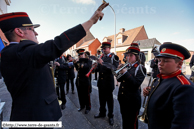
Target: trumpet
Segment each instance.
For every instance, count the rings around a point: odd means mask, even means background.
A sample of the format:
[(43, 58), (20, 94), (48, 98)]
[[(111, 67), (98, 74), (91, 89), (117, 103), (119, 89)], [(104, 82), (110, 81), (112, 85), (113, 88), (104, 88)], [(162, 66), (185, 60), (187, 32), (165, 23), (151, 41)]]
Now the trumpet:
[(92, 71), (93, 71), (97, 64), (97, 61), (96, 60), (92, 60), (92, 67), (88, 73), (87, 72), (86, 77), (89, 77)]
[(138, 115), (137, 117), (141, 122), (148, 123), (147, 112), (147, 103), (146, 105), (146, 109), (145, 107), (144, 111), (142, 115)]
[[(159, 85), (157, 85), (152, 91), (149, 96), (147, 101), (146, 104), (144, 111), (142, 114), (143, 115), (138, 115), (137, 117), (141, 122), (148, 123), (147, 111), (148, 105), (150, 98)], [(151, 86), (153, 86), (154, 80), (155, 80), (155, 78), (152, 82)], [(159, 84), (159, 83), (158, 82), (158, 84)]]
[[(97, 65), (97, 63), (98, 65), (97, 60), (92, 60), (92, 67), (86, 75), (86, 77), (89, 77), (91, 73)], [(103, 55), (103, 54), (98, 58), (99, 60)]]
[[(53, 79), (54, 86), (56, 89), (57, 85), (57, 80), (54, 76), (54, 67), (52, 65), (50, 68)], [(60, 106), (62, 103), (62, 101), (60, 100), (58, 100)]]
[(118, 79), (123, 75), (119, 73), (119, 72), (128, 66), (129, 66), (130, 69), (131, 67), (131, 63), (128, 62), (123, 65), (125, 66), (123, 66), (119, 69), (115, 71), (113, 69), (112, 71), (113, 75), (117, 78), (115, 79)]

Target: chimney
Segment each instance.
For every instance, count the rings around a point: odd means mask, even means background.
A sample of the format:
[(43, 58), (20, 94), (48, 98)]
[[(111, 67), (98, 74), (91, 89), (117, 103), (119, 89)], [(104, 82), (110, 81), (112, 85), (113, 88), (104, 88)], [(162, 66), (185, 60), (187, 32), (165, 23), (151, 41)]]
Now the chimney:
[(120, 30), (121, 33), (125, 32), (125, 30), (126, 29), (122, 28)]

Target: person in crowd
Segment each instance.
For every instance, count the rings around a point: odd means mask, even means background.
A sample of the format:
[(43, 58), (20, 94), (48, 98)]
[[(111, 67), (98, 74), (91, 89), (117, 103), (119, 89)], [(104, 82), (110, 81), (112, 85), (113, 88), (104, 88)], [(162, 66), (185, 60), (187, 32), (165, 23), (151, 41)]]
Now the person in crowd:
[(194, 81), (194, 68), (192, 68), (194, 65), (194, 56), (193, 54), (189, 64), (191, 71), (190, 81), (191, 79), (193, 83)]
[(86, 50), (82, 49), (78, 49), (77, 51), (79, 58), (78, 62), (74, 61), (74, 65), (77, 71), (78, 71), (76, 80), (76, 84), (78, 95), (80, 107), (78, 110), (79, 111), (84, 110), (82, 109), (86, 108), (85, 110), (85, 114), (88, 114), (91, 109), (90, 92), (90, 84), (91, 86), (90, 80), (86, 75), (89, 71), (91, 67), (91, 64), (88, 58), (85, 57), (85, 53), (84, 51)]
[(114, 78), (113, 74), (112, 73), (111, 69), (102, 64), (105, 63), (109, 63), (115, 67), (116, 69), (119, 63), (119, 59), (118, 56), (110, 52), (111, 44), (110, 42), (103, 42), (101, 48), (103, 49), (103, 53), (104, 53), (102, 57), (98, 59), (98, 65), (97, 69), (99, 69), (99, 76), (97, 84), (98, 88), (99, 96), (100, 107), (99, 111), (101, 111), (96, 115), (93, 117), (96, 118), (105, 117), (106, 115), (106, 103), (108, 106), (108, 110), (109, 124), (112, 125), (114, 124), (113, 115), (114, 117), (113, 112), (114, 101), (113, 98), (113, 90), (115, 89)]
[(37, 39), (38, 34), (34, 29), (40, 25), (38, 24), (32, 24), (32, 23), (27, 13), (23, 12), (17, 12), (7, 13), (0, 15), (0, 27), (3, 32), (10, 43), (10, 45), (5, 47), (1, 52), (1, 72), (8, 90), (11, 95), (12, 99), (12, 107), (11, 112), (10, 121), (57, 121), (62, 115), (60, 107), (58, 102), (56, 93), (50, 68), (48, 63), (61, 56), (63, 52), (72, 46), (85, 37), (86, 33), (97, 21), (102, 19), (103, 15), (102, 11), (109, 3), (104, 3), (98, 7), (98, 8), (89, 20), (70, 29), (55, 37), (54, 40), (49, 40), (44, 43), (38, 44), (39, 43)]
[[(99, 71), (97, 70), (99, 69), (95, 69), (95, 79), (93, 80), (97, 80), (97, 76)], [(101, 54), (101, 51), (99, 50), (97, 50), (97, 56), (95, 57), (100, 58)]]
[(151, 61), (150, 66), (152, 69), (152, 75), (151, 75), (153, 79), (156, 78), (157, 78), (157, 74), (159, 74), (158, 63), (158, 59), (154, 57)]
[[(119, 85), (117, 79), (116, 82), (116, 86), (118, 86)], [(119, 66), (121, 64), (121, 60), (119, 60)]]
[(174, 43), (168, 42), (164, 42), (160, 47), (160, 54), (157, 55), (158, 61), (158, 67), (160, 72), (155, 80), (153, 84), (150, 88), (144, 88), (143, 90), (144, 96), (149, 95), (145, 109), (146, 109), (144, 115), (145, 121), (149, 123), (148, 126), (149, 129), (186, 129), (194, 129), (194, 110), (193, 112), (194, 106), (194, 84), (182, 73), (180, 69), (183, 63), (183, 60), (187, 59), (191, 56), (188, 50), (182, 46)]
[[(86, 58), (90, 59), (88, 60), (90, 64), (90, 67), (92, 67), (92, 60), (90, 58), (90, 52), (86, 51), (85, 52)], [(89, 91), (91, 94), (92, 90), (92, 86), (91, 82), (92, 78), (92, 74), (91, 73), (89, 77), (90, 81), (90, 86)]]
[[(139, 112), (141, 105), (141, 94), (139, 89), (141, 86), (141, 85), (145, 78), (146, 70), (144, 66), (142, 65), (140, 65), (140, 56), (139, 58), (140, 49), (136, 47), (132, 47), (130, 46), (126, 51), (126, 63), (128, 63), (128, 66), (124, 68), (120, 71), (120, 78), (117, 78), (118, 82), (121, 82), (118, 93), (118, 99), (120, 106), (120, 110), (122, 117), (122, 123), (123, 129), (137, 129), (138, 127), (138, 123), (137, 116), (139, 113)], [(118, 68), (119, 69), (124, 66), (121, 63)]]
[(66, 99), (65, 92), (64, 88), (67, 76), (66, 72), (68, 69), (68, 64), (67, 64), (64, 56), (62, 55), (58, 58), (57, 58), (55, 63), (56, 67), (55, 72), (55, 76), (57, 79), (57, 85), (56, 90), (58, 97), (62, 102), (61, 107), (62, 110), (65, 109)]
[(66, 90), (66, 94), (68, 94), (69, 90), (69, 80), (71, 83), (71, 88), (72, 94), (76, 93), (74, 91), (74, 80), (75, 76), (74, 69), (73, 59), (72, 59), (71, 55), (67, 55), (67, 60), (69, 69), (67, 71), (67, 77)]

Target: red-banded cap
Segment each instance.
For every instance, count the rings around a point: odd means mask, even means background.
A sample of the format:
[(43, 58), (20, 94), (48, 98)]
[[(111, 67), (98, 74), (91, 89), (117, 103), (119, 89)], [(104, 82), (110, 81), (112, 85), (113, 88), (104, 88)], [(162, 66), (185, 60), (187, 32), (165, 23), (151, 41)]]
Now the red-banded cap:
[(25, 12), (14, 12), (12, 13), (8, 13), (0, 15), (0, 27), (3, 32), (8, 32), (6, 31), (12, 30), (19, 27), (23, 27), (34, 26), (34, 28), (41, 26), (38, 24), (32, 24), (32, 23), (27, 13)]

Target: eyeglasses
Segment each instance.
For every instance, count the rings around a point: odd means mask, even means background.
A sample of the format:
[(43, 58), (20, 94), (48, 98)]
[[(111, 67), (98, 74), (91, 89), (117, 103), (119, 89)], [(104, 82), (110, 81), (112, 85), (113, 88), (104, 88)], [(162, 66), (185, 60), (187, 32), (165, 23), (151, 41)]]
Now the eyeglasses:
[(108, 47), (103, 47), (105, 48), (101, 48), (104, 50)]
[(20, 29), (25, 30), (32, 30), (35, 34), (35, 30), (33, 28), (21, 27), (20, 28)]

